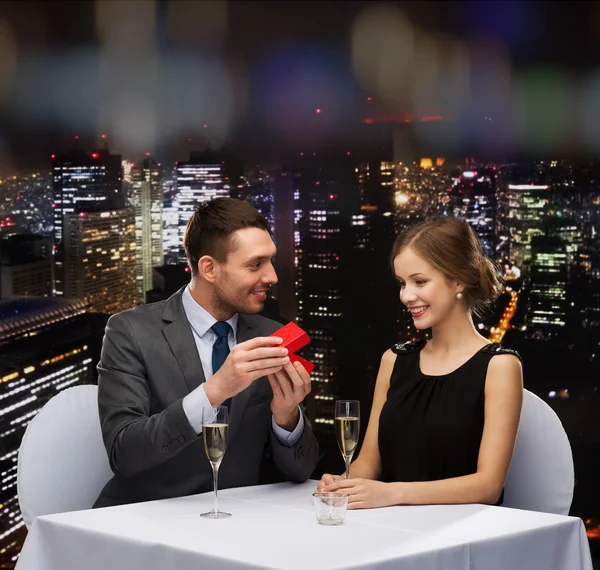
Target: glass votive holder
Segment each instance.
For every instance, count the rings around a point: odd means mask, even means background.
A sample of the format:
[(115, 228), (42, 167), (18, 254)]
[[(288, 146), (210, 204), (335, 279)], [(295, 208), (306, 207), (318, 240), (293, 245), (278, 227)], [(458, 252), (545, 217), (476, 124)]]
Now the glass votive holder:
[(340, 491), (326, 492), (320, 490), (313, 493), (316, 516), (319, 523), (325, 525), (339, 525), (344, 522), (348, 501), (348, 495)]

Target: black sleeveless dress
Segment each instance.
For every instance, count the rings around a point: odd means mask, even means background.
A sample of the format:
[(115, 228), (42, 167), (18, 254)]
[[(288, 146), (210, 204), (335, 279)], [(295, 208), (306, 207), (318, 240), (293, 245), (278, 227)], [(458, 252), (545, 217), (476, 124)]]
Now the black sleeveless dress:
[(387, 398), (380, 415), (378, 439), (382, 466), (381, 480), (385, 482), (403, 482), (430, 481), (457, 477), (475, 473), (484, 424), (484, 391), (488, 365), (492, 357), (498, 354), (512, 354), (520, 358), (517, 352), (495, 343), (485, 345), (465, 363), (449, 374), (438, 376), (430, 376), (422, 373), (420, 367), (420, 352), (426, 341), (418, 341), (395, 345), (392, 349), (397, 355), (390, 382)]

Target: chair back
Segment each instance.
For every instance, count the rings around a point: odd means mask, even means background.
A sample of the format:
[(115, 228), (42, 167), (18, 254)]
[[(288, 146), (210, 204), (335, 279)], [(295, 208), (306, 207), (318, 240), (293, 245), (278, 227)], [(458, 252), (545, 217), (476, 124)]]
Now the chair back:
[(571, 446), (560, 419), (548, 404), (528, 390), (524, 390), (522, 410), (515, 448), (505, 484), (503, 506), (565, 515), (569, 513), (574, 491), (574, 467)]
[(17, 486), (19, 502), (25, 524), (29, 528), (37, 516), (91, 508), (103, 487), (112, 476), (105, 447), (102, 439), (97, 400), (98, 386), (81, 385), (66, 389), (50, 399), (27, 426), (19, 451), (17, 473)]

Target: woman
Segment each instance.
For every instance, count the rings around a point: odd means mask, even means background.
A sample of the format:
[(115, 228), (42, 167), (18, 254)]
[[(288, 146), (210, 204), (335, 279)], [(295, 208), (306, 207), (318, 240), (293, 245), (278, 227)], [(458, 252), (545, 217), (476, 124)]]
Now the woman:
[(403, 504), (501, 503), (503, 487), (514, 447), (521, 409), (523, 388), (521, 363), (518, 353), (487, 341), (475, 328), (472, 316), (500, 293), (501, 289), (493, 264), (485, 257), (478, 239), (468, 223), (455, 218), (440, 217), (415, 225), (397, 238), (392, 251), (393, 268), (400, 285), (400, 299), (410, 312), (417, 330), (432, 329), (432, 339), (396, 345), (384, 353), (378, 374), (370, 420), (360, 455), (351, 465), (350, 478), (325, 474), (317, 486), (325, 490), (340, 490), (349, 493), (349, 509), (378, 507)]

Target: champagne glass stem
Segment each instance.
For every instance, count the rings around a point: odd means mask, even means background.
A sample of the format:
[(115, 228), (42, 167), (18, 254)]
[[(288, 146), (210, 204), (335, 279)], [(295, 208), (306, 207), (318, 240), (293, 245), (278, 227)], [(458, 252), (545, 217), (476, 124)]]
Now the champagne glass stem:
[(218, 503), (218, 467), (217, 465), (213, 465), (213, 470), (214, 492), (214, 505), (213, 509), (214, 513), (218, 513), (219, 512)]
[(345, 459), (346, 473), (346, 479), (349, 480), (350, 478), (350, 459), (348, 458)]

